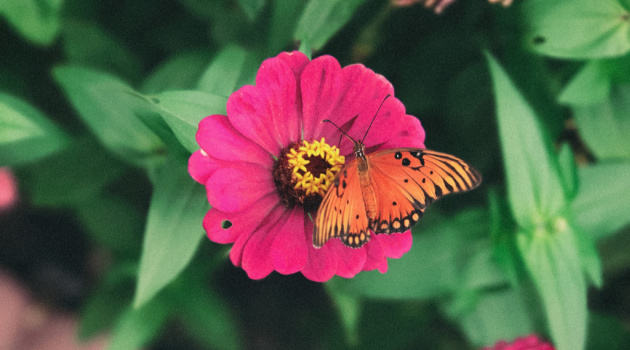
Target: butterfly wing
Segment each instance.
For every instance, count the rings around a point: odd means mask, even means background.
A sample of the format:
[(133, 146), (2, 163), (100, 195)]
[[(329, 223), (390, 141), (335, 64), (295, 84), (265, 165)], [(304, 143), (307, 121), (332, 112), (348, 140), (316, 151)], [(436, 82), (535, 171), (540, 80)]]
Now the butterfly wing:
[(377, 205), (376, 217), (370, 223), (370, 228), (376, 233), (384, 233), (403, 232), (410, 229), (421, 217), (426, 207), (435, 200), (449, 193), (468, 191), (478, 186), (481, 182), (481, 176), (479, 172), (460, 159), (448, 154), (423, 149), (407, 148), (400, 148), (374, 152), (368, 155), (368, 163), (371, 183), (376, 195)]
[(364, 203), (359, 178), (356, 159), (351, 161), (339, 172), (325, 195), (317, 213), (314, 225), (313, 239), (313, 243), (316, 248), (320, 248), (328, 240), (335, 237), (339, 237), (346, 246), (357, 248), (361, 246), (369, 240), (370, 234), (368, 227), (369, 222)]

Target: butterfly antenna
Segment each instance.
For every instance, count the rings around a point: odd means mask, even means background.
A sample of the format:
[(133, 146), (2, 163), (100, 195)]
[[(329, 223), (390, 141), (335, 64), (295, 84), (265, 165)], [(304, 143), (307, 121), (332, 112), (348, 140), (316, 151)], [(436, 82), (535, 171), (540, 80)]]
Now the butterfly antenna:
[[(333, 124), (341, 133), (347, 137), (354, 143), (356, 143), (356, 141), (340, 128), (333, 122), (327, 119), (325, 119), (321, 121), (321, 123), (326, 122)], [(340, 139), (341, 141), (341, 136)]]
[(379, 106), (379, 107), (374, 116), (366, 132), (362, 141), (364, 141), (377, 115), (385, 101), (392, 95), (389, 94), (385, 96), (385, 97)]

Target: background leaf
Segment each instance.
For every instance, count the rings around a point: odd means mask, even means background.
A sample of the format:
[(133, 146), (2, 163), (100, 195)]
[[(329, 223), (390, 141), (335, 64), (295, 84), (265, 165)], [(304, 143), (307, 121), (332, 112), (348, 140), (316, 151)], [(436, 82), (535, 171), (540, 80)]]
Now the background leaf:
[(555, 346), (560, 350), (583, 349), (586, 341), (587, 314), (586, 297), (586, 288), (580, 262), (577, 243), (569, 227), (565, 226), (565, 230), (558, 230), (554, 232), (519, 232), (517, 243), (525, 262), (525, 263), (543, 302), (548, 323)]
[(114, 328), (112, 339), (107, 348), (109, 350), (134, 350), (142, 347), (148, 343), (160, 330), (167, 318), (169, 311), (169, 305), (161, 299), (155, 298), (152, 302), (140, 308), (128, 308), (124, 313)]
[(112, 76), (85, 68), (72, 66), (59, 67), (54, 70), (55, 78), (71, 101), (85, 123), (104, 145), (117, 155), (133, 162), (144, 163), (151, 157), (159, 153), (162, 146), (161, 142), (136, 116), (134, 111), (142, 101), (134, 90), (118, 79)]
[(135, 308), (140, 307), (146, 303), (162, 289), (181, 273), (191, 260), (203, 236), (203, 229), (201, 223), (205, 214), (209, 209), (206, 197), (202, 187), (191, 179), (184, 164), (173, 161), (166, 164), (158, 176), (148, 215), (141, 257), (137, 288), (134, 303)]
[(527, 36), (529, 42), (533, 49), (539, 53), (555, 57), (584, 59), (617, 56), (627, 53), (630, 49), (630, 38), (628, 34), (630, 27), (628, 16), (629, 10), (622, 5), (622, 0), (602, 0), (598, 1), (582, 0), (567, 0), (555, 1), (536, 0), (527, 2), (525, 9), (530, 31)]
[(354, 12), (365, 0), (324, 0), (314, 1), (309, 1), (302, 14), (298, 23), (295, 35), (295, 40), (306, 41), (310, 45), (311, 49), (316, 50), (320, 49), (352, 16)]
[(0, 165), (13, 165), (33, 161), (58, 151), (69, 145), (69, 137), (38, 110), (27, 103), (10, 95), (0, 93)]
[(521, 227), (528, 227), (544, 218), (551, 218), (565, 206), (565, 196), (555, 156), (550, 149), (548, 137), (541, 128), (534, 112), (518, 91), (501, 67), (491, 55), (487, 54), (486, 57), (488, 61), (493, 81), (499, 131), (503, 153), (503, 160), (506, 175), (509, 201), (513, 216)]
[(256, 72), (260, 62), (256, 56), (237, 46), (233, 45), (229, 45), (220, 52), (217, 55), (200, 78), (198, 86), (200, 90), (216, 95), (227, 97), (239, 87), (246, 84), (253, 84)]
[(199, 122), (208, 115), (217, 114), (226, 115), (225, 107), (227, 100), (221, 96), (213, 95), (198, 91), (187, 92), (183, 91), (173, 91), (169, 92), (165, 92), (154, 97), (152, 101), (181, 144), (188, 149), (191, 153), (199, 149), (195, 136)]
[(579, 169), (580, 190), (572, 204), (576, 224), (594, 239), (600, 239), (612, 234), (630, 223), (630, 217), (627, 215), (630, 209), (630, 182), (621, 180), (630, 170), (630, 163), (603, 163)]
[(59, 17), (64, 0), (26, 0), (17, 2), (9, 0), (0, 0), (0, 14), (4, 15), (8, 22), (22, 34), (25, 38), (34, 43), (40, 45), (51, 45), (58, 33), (60, 28), (60, 19)]

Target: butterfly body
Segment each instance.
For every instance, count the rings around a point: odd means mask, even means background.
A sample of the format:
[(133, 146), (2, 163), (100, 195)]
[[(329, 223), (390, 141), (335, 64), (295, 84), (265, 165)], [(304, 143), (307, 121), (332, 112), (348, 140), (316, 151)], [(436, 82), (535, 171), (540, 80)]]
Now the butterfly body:
[(313, 239), (314, 246), (318, 248), (331, 238), (339, 237), (345, 245), (357, 249), (370, 240), (372, 234), (405, 232), (419, 221), (428, 205), (442, 196), (454, 192), (468, 191), (478, 186), (481, 181), (481, 175), (473, 168), (460, 159), (444, 153), (415, 148), (399, 148), (378, 151), (365, 155), (365, 147), (361, 141), (356, 141), (353, 150), (356, 157), (347, 163), (336, 177), (320, 205), (315, 221)]

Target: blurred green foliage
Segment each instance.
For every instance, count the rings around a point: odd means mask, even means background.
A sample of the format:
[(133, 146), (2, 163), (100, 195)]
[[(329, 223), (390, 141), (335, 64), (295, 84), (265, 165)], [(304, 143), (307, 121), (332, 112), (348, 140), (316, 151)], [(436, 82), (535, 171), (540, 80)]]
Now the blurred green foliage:
[[(630, 275), (630, 65), (630, 0), (517, 0), (507, 8), (481, 1), (456, 1), (439, 16), (423, 6), (396, 7), (388, 0), (239, 0), (100, 1), (96, 0), (0, 0), (0, 36), (0, 166), (11, 166), (17, 174), (26, 205), (20, 210), (61, 210), (75, 218), (93, 252), (107, 252), (94, 272), (81, 308), (80, 336), (86, 339), (102, 332), (112, 332), (111, 349), (135, 349), (146, 345), (222, 349), (255, 348), (403, 348), (450, 349), (477, 348), (535, 332), (551, 340), (558, 350), (627, 348), (630, 343), (630, 304), (627, 280)], [(225, 113), (226, 98), (242, 85), (252, 83), (263, 59), (299, 48), (312, 57), (330, 53), (344, 65), (360, 62), (391, 80), (408, 113), (419, 117), (427, 133), (427, 147), (461, 156), (483, 172), (484, 185), (471, 193), (442, 200), (428, 210), (424, 220), (414, 228), (414, 248), (399, 260), (390, 260), (388, 273), (364, 272), (352, 279), (334, 278), (324, 285), (300, 277), (273, 274), (261, 282), (248, 280), (242, 270), (231, 267), (225, 248), (205, 240), (201, 222), (207, 207), (204, 191), (186, 174), (186, 159), (197, 147), (194, 136), (198, 122), (207, 115)]]

